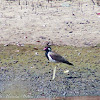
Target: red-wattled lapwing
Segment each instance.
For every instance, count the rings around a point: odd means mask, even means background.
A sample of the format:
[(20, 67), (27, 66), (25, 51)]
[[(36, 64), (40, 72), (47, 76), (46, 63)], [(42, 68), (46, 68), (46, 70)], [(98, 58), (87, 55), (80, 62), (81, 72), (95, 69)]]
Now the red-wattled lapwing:
[[(45, 53), (45, 55), (50, 62), (60, 63), (64, 63), (70, 65), (74, 66), (73, 65), (73, 64), (68, 61), (63, 57), (60, 55), (56, 53), (51, 50), (51, 47), (48, 46), (43, 49), (43, 50), (47, 51)], [(56, 70), (56, 66), (53, 71), (53, 78), (52, 78), (54, 81)], [(69, 70), (65, 71), (68, 72), (69, 72)]]

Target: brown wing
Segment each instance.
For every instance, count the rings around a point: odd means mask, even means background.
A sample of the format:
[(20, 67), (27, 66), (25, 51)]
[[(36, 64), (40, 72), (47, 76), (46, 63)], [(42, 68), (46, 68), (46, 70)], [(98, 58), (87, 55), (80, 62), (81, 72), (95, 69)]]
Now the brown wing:
[(51, 52), (50, 56), (52, 56), (50, 57), (58, 62), (62, 62), (67, 60), (63, 59), (65, 58), (56, 53), (52, 52)]
[(69, 65), (74, 65), (65, 59), (65, 58), (58, 54), (53, 52), (52, 51), (50, 55), (51, 57), (51, 58), (57, 61), (58, 62), (60, 62), (65, 63)]

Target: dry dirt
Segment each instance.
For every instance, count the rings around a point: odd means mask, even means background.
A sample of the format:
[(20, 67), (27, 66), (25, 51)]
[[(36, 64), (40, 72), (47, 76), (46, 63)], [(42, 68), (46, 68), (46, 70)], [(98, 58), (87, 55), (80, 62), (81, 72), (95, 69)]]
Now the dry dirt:
[(84, 46), (94, 46), (100, 43), (100, 14), (99, 16), (100, 10), (100, 6), (97, 5), (95, 1), (95, 6), (92, 1), (93, 0), (72, 0), (71, 2), (66, 0), (59, 0), (57, 1), (55, 0), (51, 2), (50, 0), (49, 4), (46, 0), (27, 0), (29, 1), (20, 0), (20, 5), (18, 0), (12, 0), (4, 1), (6, 0), (1, 0), (0, 3), (0, 44), (37, 44), (44, 45), (44, 44), (49, 41), (54, 43), (52, 44), (65, 45)]

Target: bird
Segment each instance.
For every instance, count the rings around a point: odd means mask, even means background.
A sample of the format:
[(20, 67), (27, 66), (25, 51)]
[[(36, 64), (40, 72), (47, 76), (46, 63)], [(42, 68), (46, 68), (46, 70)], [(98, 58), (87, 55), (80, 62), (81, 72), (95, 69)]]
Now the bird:
[[(43, 50), (45, 51), (45, 55), (50, 62), (59, 63), (64, 63), (69, 65), (74, 66), (74, 65), (65, 59), (65, 58), (58, 54), (52, 51), (51, 47), (50, 46), (46, 46)], [(56, 65), (53, 71), (53, 78), (52, 78), (54, 81), (56, 70)], [(69, 70), (65, 71), (68, 72), (69, 72)]]

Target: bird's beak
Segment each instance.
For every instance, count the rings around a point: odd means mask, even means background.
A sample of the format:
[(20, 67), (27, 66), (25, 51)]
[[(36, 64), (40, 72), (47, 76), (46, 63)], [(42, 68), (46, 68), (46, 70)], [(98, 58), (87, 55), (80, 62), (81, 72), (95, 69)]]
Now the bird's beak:
[(42, 49), (45, 51), (46, 49), (47, 48)]

